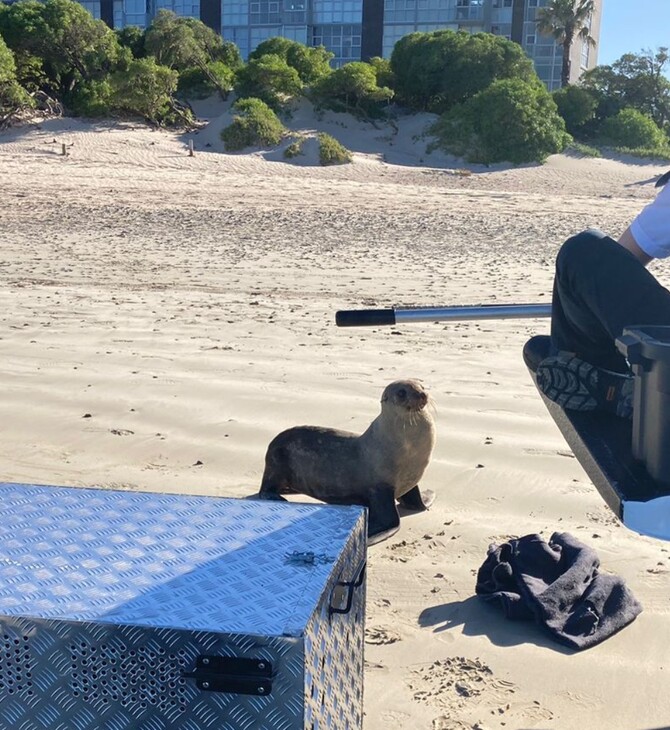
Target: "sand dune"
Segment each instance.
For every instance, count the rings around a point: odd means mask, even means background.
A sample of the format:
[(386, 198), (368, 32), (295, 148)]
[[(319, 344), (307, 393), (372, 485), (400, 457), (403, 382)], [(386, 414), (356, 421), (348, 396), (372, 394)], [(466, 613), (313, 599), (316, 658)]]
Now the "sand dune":
[[(528, 335), (547, 331), (547, 320), (424, 324), (348, 330), (335, 328), (334, 311), (347, 308), (549, 301), (554, 255), (565, 236), (592, 225), (617, 235), (654, 191), (651, 182), (663, 166), (555, 155), (544, 166), (471, 168), (440, 155), (428, 155), (417, 138), (426, 119), (400, 119), (397, 133), (329, 114), (319, 121), (302, 108), (290, 124), (305, 133), (328, 131), (356, 151), (354, 164), (332, 168), (286, 162), (270, 151), (223, 155), (217, 137), (228, 113), (225, 108), (203, 108), (210, 121), (196, 136), (151, 130), (137, 124), (49, 120), (0, 133), (0, 180), (4, 196), (0, 222), (0, 354), (3, 365), (3, 396), (0, 400), (0, 453), (5, 481), (242, 496), (258, 490), (266, 444), (282, 428), (305, 423), (362, 431), (376, 414), (383, 385), (403, 376), (423, 379), (437, 404), (438, 443), (422, 484), (438, 493), (430, 513), (404, 516), (398, 535), (370, 549), (365, 682), (366, 730), (474, 728), (657, 728), (669, 724), (670, 544), (634, 534), (619, 524), (580, 469), (534, 391), (519, 354)], [(475, 574), (492, 542), (537, 531), (547, 538), (556, 530), (570, 532), (598, 550), (604, 569), (623, 576), (645, 610), (631, 626), (594, 649), (576, 655), (551, 642), (535, 626), (509, 623), (474, 596)], [(196, 156), (188, 157), (188, 138), (195, 140)], [(667, 283), (667, 266), (653, 269)]]

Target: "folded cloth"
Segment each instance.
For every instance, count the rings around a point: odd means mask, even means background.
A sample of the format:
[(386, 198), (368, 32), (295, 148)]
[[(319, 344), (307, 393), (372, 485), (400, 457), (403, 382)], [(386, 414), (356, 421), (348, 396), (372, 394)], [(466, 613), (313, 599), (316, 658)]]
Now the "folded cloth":
[(643, 609), (619, 576), (599, 573), (600, 561), (595, 551), (567, 533), (554, 533), (548, 543), (535, 533), (498, 545), (490, 545), (486, 559), (478, 572), (475, 592), (485, 600), (501, 606), (507, 618), (519, 620), (534, 620), (547, 629), (556, 641), (581, 650), (598, 644), (633, 621)]

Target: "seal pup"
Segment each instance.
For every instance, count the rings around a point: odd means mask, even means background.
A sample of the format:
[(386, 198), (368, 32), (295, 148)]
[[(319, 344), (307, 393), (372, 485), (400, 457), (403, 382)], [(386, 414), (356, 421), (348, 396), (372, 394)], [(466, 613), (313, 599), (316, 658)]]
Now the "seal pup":
[(420, 493), (418, 484), (429, 462), (435, 441), (435, 425), (428, 406), (433, 404), (420, 382), (413, 380), (399, 380), (386, 385), (381, 398), (381, 411), (363, 434), (314, 426), (293, 427), (278, 434), (268, 446), (259, 497), (265, 499), (283, 499), (282, 494), (305, 494), (327, 503), (338, 504), (356, 504), (368, 507), (368, 540), (370, 544), (386, 539), (398, 530), (400, 518), (396, 503), (410, 510), (425, 510), (435, 501), (433, 492)]

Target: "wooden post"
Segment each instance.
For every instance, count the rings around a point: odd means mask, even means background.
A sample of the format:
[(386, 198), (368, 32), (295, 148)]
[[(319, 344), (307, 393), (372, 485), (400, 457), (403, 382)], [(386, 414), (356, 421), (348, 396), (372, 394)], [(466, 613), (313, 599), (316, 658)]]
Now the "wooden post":
[(65, 143), (62, 143), (62, 153), (61, 151), (62, 156), (67, 156), (66, 145)]
[(194, 144), (192, 139), (190, 139), (189, 142), (189, 156), (193, 157), (194, 155)]

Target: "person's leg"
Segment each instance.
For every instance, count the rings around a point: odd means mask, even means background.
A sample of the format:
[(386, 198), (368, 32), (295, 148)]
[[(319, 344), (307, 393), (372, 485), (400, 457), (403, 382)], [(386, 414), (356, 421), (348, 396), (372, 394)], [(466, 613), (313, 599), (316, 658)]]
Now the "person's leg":
[(536, 373), (538, 385), (545, 395), (566, 409), (585, 410), (602, 409), (626, 418), (632, 417), (633, 381), (625, 359), (616, 349), (615, 340), (626, 326), (647, 324), (670, 325), (670, 295), (635, 257), (612, 239), (599, 232), (587, 231), (571, 238), (563, 245), (557, 257), (552, 306), (552, 355), (539, 364)]
[(642, 325), (670, 325), (670, 294), (634, 256), (612, 239), (597, 231), (586, 231), (566, 240), (557, 256), (552, 307), (551, 339), (554, 352), (567, 351), (598, 367), (622, 373), (629, 372), (625, 359), (616, 349), (615, 340), (627, 326)]

